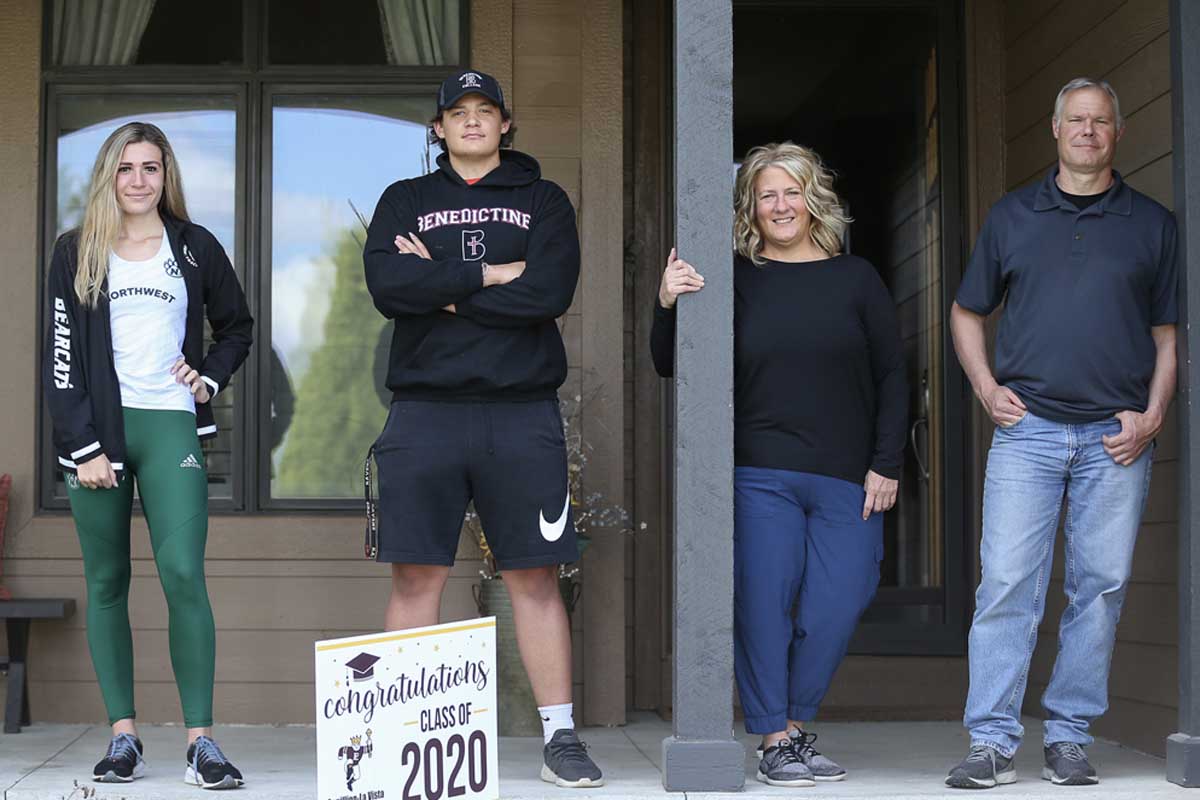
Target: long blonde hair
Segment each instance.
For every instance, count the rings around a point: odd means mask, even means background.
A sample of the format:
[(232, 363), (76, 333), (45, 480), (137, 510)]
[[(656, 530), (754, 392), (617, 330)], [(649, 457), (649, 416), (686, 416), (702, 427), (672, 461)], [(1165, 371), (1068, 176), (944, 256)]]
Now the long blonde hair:
[(809, 236), (820, 249), (832, 257), (840, 252), (845, 229), (851, 220), (845, 213), (840, 201), (833, 189), (833, 176), (813, 150), (788, 141), (759, 146), (750, 150), (738, 171), (735, 188), (734, 242), (737, 252), (759, 266), (766, 261), (762, 256), (763, 237), (757, 226), (755, 184), (761, 171), (773, 166), (782, 169), (801, 186), (806, 207), (811, 217)]
[(147, 142), (158, 147), (162, 155), (163, 189), (158, 206), (159, 211), (182, 221), (188, 221), (181, 178), (173, 150), (161, 129), (151, 123), (131, 122), (117, 128), (100, 147), (92, 172), (82, 224), (79, 229), (77, 270), (74, 282), (74, 289), (79, 301), (89, 307), (95, 307), (106, 278), (110, 254), (115, 246), (121, 229), (122, 215), (115, 188), (117, 172), (125, 147), (133, 143)]

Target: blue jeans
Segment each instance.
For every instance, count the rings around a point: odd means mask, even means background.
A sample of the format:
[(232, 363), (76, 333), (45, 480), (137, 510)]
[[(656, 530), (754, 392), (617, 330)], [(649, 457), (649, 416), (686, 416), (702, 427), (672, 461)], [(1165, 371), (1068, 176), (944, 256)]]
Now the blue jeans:
[(813, 720), (861, 616), (875, 594), (883, 552), (882, 513), (861, 519), (865, 493), (861, 485), (837, 478), (789, 470), (739, 466), (735, 468), (734, 593), (735, 617), (735, 672), (747, 733), (766, 734), (786, 730), (788, 720), (807, 721)]
[(1042, 701), (1046, 714), (1044, 741), (1090, 744), (1089, 723), (1107, 710), (1107, 686), (1116, 628), (1131, 568), (1134, 546), (1150, 483), (1153, 446), (1147, 448), (1133, 465), (1121, 467), (1103, 449), (1101, 437), (1121, 431), (1116, 418), (1085, 424), (1059, 424), (1028, 413), (1013, 426), (996, 429), (988, 458), (983, 502), (982, 573), (969, 640), (970, 687), (963, 719), (974, 744), (984, 744), (1011, 758), (1023, 737), (1020, 712), (1051, 571), (1056, 532), (1065, 495), (1064, 546), (1066, 607), (1060, 620), (1058, 656)]

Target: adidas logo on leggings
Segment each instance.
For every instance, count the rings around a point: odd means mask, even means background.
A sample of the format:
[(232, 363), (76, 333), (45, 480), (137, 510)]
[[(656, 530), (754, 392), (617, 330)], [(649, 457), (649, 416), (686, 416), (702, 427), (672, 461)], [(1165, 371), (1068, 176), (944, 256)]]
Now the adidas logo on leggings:
[(181, 462), (179, 466), (182, 468), (190, 468), (201, 469), (201, 465), (194, 456), (193, 454), (189, 453)]

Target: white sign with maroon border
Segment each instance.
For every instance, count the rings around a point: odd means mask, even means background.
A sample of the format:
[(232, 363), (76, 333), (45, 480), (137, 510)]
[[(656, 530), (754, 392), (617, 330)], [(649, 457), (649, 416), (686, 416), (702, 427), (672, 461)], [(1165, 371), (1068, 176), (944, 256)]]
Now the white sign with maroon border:
[(316, 727), (319, 800), (493, 800), (499, 797), (496, 714), (495, 617), (386, 633), (315, 642)]

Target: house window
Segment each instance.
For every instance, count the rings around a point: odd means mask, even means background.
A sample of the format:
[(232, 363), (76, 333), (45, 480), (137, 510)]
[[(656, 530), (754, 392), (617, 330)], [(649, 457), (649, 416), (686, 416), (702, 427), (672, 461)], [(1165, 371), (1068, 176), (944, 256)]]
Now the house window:
[[(255, 317), (255, 344), (246, 363), (214, 403), (220, 436), (205, 443), (211, 506), (216, 511), (359, 507), (363, 456), (385, 421), (388, 398), (381, 384), (391, 326), (374, 310), (364, 285), (360, 248), (376, 201), (388, 183), (428, 172), (432, 155), (424, 137), (438, 82), (465, 62), (468, 5), (460, 0), (214, 0), (201, 4), (145, 0), (46, 0), (46, 125), (43, 146), (45, 270), (55, 237), (79, 224), (97, 148), (114, 128), (139, 119), (160, 126), (176, 150), (190, 216), (215, 234), (232, 261)], [(48, 417), (42, 426), (41, 504), (47, 508), (66, 508), (66, 493), (51, 445)]]
[(264, 368), (271, 412), (268, 498), (272, 501), (362, 497), (362, 463), (368, 445), (378, 436), (391, 396), (383, 386), (392, 326), (375, 310), (363, 279), (362, 253), (367, 223), (383, 190), (398, 177), (428, 172), (427, 123), (432, 111), (428, 98), (378, 96), (282, 94), (273, 96), (271, 106), (270, 259), (272, 266), (269, 290), (271, 354)]
[[(270, 63), (282, 65), (326, 64), (331, 65), (437, 65), (458, 63), (461, 51), (459, 3), (455, 0), (344, 0), (334, 3), (322, 0), (268, 0), (268, 59)], [(355, 24), (368, 19), (369, 24)]]
[(243, 63), (243, 3), (238, 0), (207, 0), (203, 3), (156, 0), (53, 0), (45, 17), (48, 21), (49, 62), (56, 66), (203, 65), (230, 65)]

